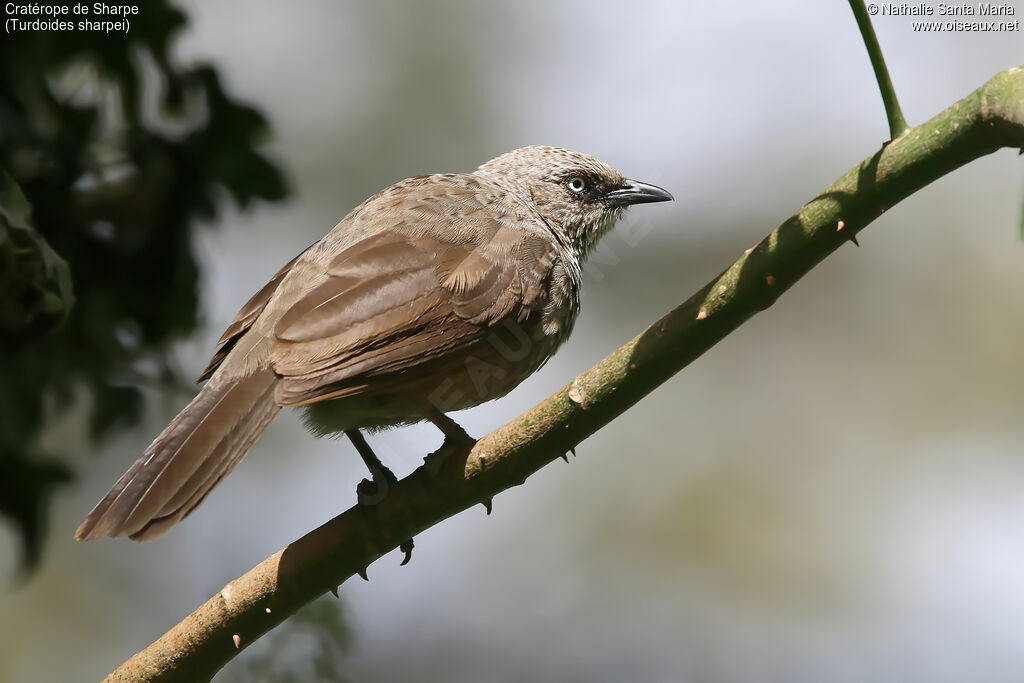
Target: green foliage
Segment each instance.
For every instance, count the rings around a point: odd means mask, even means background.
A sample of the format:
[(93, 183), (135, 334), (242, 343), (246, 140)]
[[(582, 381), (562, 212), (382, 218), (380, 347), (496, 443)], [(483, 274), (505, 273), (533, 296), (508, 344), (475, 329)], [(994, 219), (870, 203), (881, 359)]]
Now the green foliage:
[(192, 331), (198, 322), (197, 266), (191, 238), (198, 221), (213, 219), (225, 194), (243, 208), (258, 200), (280, 200), (287, 193), (282, 173), (256, 149), (268, 130), (262, 114), (227, 95), (213, 66), (201, 64), (185, 68), (172, 63), (170, 48), (174, 35), (186, 25), (186, 15), (163, 0), (142, 5), (128, 35), (51, 32), (13, 34), (0, 43), (0, 195), (0, 350), (5, 360), (0, 389), (0, 512), (19, 525), (28, 562), (38, 560), (49, 491), (70, 478), (69, 453), (43, 453), (38, 440), (48, 423), (67, 409), (87, 410), (93, 441), (138, 421), (143, 403), (138, 378), (146, 367), (157, 381), (173, 377), (165, 358), (169, 342)]
[(49, 331), (65, 319), (73, 303), (70, 272), (66, 262), (58, 255), (30, 224), (31, 207), (17, 183), (0, 168), (0, 292), (4, 293), (0, 301), (0, 330), (6, 335), (39, 333)]

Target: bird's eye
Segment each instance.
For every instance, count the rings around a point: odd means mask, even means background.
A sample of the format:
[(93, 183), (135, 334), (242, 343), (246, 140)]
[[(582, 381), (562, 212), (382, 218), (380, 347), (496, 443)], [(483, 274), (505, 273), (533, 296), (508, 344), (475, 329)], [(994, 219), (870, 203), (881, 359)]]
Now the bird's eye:
[(571, 177), (567, 182), (567, 187), (574, 193), (579, 194), (585, 191), (587, 187), (587, 183), (585, 179), (579, 176)]

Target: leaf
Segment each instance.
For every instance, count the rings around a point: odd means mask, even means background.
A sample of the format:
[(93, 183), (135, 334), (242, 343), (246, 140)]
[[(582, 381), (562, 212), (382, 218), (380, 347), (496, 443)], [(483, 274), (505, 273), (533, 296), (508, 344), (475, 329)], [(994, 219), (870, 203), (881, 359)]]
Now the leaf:
[(0, 169), (0, 261), (4, 269), (0, 276), (3, 287), (0, 291), (0, 328), (7, 332), (24, 331), (30, 336), (49, 331), (65, 320), (74, 301), (70, 271), (67, 263), (31, 225), (31, 206), (17, 183), (5, 170)]

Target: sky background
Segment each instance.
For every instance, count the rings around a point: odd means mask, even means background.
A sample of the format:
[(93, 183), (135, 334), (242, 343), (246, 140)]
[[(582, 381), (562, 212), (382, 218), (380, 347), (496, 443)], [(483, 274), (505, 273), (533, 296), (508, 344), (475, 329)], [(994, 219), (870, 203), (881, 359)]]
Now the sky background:
[[(369, 567), (370, 581), (343, 584), (339, 609), (352, 635), (342, 666), (350, 681), (964, 681), (1016, 681), (1024, 667), (1024, 371), (1024, 244), (1019, 237), (1024, 169), (1013, 151), (1003, 151), (947, 176), (895, 207), (796, 285), (791, 291), (637, 406), (581, 445), (569, 465), (558, 461), (495, 500), (490, 518), (479, 506), (418, 535), (412, 563), (401, 568), (397, 551)], [(267, 149), (289, 172), (295, 193), (288, 203), (242, 214), (229, 212), (198, 239), (206, 327), (175, 349), (183, 373), (196, 376), (237, 308), (279, 268), (370, 194), (406, 176), (470, 170), (498, 154), (528, 144), (553, 144), (592, 153), (629, 175), (670, 189), (676, 202), (634, 208), (587, 271), (583, 311), (572, 339), (544, 369), (503, 400), (456, 415), (469, 432), (481, 436), (554, 392), (686, 298), (841, 174), (876, 150), (887, 136), (886, 116), (848, 3), (631, 3), (305, 2), (184, 2), (192, 23), (177, 45), (180, 61), (213, 60), (230, 92), (261, 107), (276, 131)], [(352, 505), (363, 467), (347, 441), (312, 438), (291, 411), (279, 417), (236, 472), (186, 521), (155, 543), (70, 540), (82, 516), (189, 398), (155, 396), (145, 423), (97, 452), (74, 489), (59, 498), (44, 566), (31, 580), (0, 595), (0, 681), (97, 680), (264, 557)], [(877, 16), (874, 22), (908, 121), (919, 124), (1021, 59), (1022, 34), (916, 34), (907, 18)], [(421, 425), (370, 437), (379, 455), (402, 477), (441, 442), (434, 428)], [(274, 645), (270, 639), (242, 654), (217, 680), (239, 680)], [(47, 436), (56, 444), (81, 441), (84, 427), (71, 418)], [(0, 528), (0, 558), (15, 557), (16, 537)]]

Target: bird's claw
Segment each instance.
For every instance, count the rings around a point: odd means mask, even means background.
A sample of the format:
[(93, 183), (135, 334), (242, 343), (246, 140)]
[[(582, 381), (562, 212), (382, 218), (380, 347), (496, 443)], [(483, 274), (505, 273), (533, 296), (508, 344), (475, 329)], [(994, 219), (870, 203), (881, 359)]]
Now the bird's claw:
[(454, 453), (469, 452), (478, 441), (464, 432), (459, 436), (452, 436), (446, 435), (443, 444), (436, 450), (424, 456), (424, 468), (430, 479), (437, 476), (448, 457)]
[(372, 480), (366, 479), (361, 480), (356, 489), (358, 503), (363, 506), (371, 506), (379, 504), (387, 495), (390, 489), (397, 484), (398, 480), (392, 472), (385, 467), (375, 468), (370, 470)]
[(400, 544), (399, 549), (404, 552), (404, 557), (399, 566), (404, 566), (410, 562), (414, 546), (414, 540), (410, 538)]

